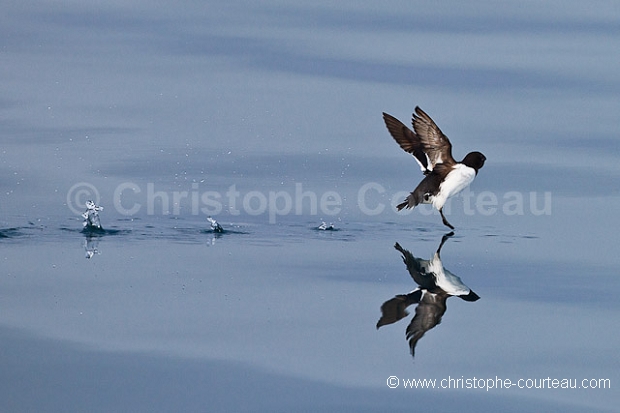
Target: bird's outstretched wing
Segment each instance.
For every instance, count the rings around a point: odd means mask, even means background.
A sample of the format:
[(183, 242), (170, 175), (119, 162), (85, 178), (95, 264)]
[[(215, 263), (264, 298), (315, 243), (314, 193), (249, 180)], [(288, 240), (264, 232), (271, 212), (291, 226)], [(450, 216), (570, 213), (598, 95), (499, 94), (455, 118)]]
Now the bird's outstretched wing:
[(383, 113), (384, 120), (389, 132), (402, 149), (413, 155), (420, 165), (422, 171), (426, 174), (430, 173), (437, 163), (455, 164), (451, 151), (452, 147), (450, 141), (442, 132), (428, 115), (417, 106), (412, 117), (413, 131), (397, 119), (387, 113)]
[(415, 357), (415, 348), (417, 343), (427, 331), (433, 328), (440, 323), (442, 318), (446, 311), (446, 303), (448, 295), (444, 293), (436, 294), (425, 291), (415, 311), (415, 315), (406, 329), (406, 337), (409, 343), (411, 355)]
[(382, 326), (392, 324), (400, 320), (409, 314), (407, 309), (410, 305), (418, 303), (424, 292), (418, 288), (407, 294), (398, 295), (382, 304), (381, 309), (382, 315), (375, 327), (378, 329)]
[(423, 145), (421, 139), (411, 130), (396, 118), (384, 112), (383, 114), (383, 118), (387, 128), (391, 135), (403, 150), (413, 155), (420, 166), (421, 170), (426, 174), (432, 170), (432, 167), (429, 167), (429, 160), (425, 154)]
[(448, 164), (452, 164), (456, 163), (452, 156), (452, 146), (448, 138), (435, 123), (430, 116), (424, 112), (421, 108), (416, 107), (415, 112), (412, 116), (412, 123), (415, 133), (422, 144), (423, 150), (429, 159), (430, 169), (432, 170), (436, 164), (441, 163)]

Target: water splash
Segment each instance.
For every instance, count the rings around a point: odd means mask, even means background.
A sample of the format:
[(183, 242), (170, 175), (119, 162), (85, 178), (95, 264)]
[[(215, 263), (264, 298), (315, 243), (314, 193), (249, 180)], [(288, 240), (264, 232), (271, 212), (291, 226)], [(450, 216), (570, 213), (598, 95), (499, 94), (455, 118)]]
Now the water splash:
[(224, 231), (224, 229), (222, 227), (216, 220), (209, 216), (207, 219), (211, 226), (211, 230), (215, 233), (223, 233)]
[(329, 225), (324, 221), (322, 221), (321, 225), (316, 229), (326, 231), (332, 231), (336, 230), (336, 229), (333, 223), (330, 223)]
[(85, 229), (96, 229), (100, 230), (103, 229), (100, 223), (99, 212), (103, 210), (103, 207), (97, 205), (92, 201), (90, 200), (85, 203), (86, 211), (82, 215), (84, 219), (83, 225)]
[(100, 255), (99, 246), (99, 239), (96, 237), (87, 237), (84, 242), (85, 256), (88, 259), (92, 258), (96, 255)]

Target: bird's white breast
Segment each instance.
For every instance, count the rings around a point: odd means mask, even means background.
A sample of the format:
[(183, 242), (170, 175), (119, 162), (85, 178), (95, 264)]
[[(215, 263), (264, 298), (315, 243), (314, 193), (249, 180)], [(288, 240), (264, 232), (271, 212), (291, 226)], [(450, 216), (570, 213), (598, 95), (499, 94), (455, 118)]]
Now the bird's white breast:
[(431, 269), (434, 273), (437, 286), (449, 294), (454, 296), (465, 295), (469, 294), (470, 290), (462, 281), (460, 278), (444, 268), (438, 255), (439, 254), (435, 254), (431, 262)]
[(433, 198), (433, 205), (438, 209), (442, 208), (448, 198), (458, 193), (469, 185), (474, 179), (476, 175), (475, 169), (462, 164), (457, 164), (448, 174), (444, 180), (440, 185), (439, 193)]

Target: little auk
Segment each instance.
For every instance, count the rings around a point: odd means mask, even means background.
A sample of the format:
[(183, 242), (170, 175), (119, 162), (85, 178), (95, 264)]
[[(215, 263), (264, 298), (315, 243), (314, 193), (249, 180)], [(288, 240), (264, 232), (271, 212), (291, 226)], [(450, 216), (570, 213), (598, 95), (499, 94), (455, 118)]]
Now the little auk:
[(448, 138), (422, 109), (416, 107), (412, 117), (413, 131), (406, 126), (396, 118), (384, 112), (383, 118), (389, 132), (403, 150), (413, 155), (425, 176), (413, 192), (401, 203), (396, 207), (399, 211), (405, 208), (413, 208), (419, 204), (432, 204), (439, 212), (445, 225), (454, 229), (443, 214), (443, 208), (448, 198), (458, 193), (472, 183), (479, 169), (483, 167), (486, 158), (481, 152), (469, 152), (461, 162), (456, 162), (452, 155), (452, 146)]

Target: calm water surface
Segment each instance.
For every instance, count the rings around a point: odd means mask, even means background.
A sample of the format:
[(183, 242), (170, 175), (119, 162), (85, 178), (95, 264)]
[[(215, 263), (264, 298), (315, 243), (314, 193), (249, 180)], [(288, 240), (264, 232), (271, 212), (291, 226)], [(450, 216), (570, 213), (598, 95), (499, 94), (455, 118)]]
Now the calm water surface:
[[(617, 120), (620, 80), (618, 11), (607, 4), (509, 2), (502, 5), (421, 2), (410, 5), (281, 2), (209, 4), (188, 1), (155, 8), (138, 2), (99, 5), (50, 1), (37, 6), (9, 6), (2, 17), (0, 125), (0, 367), (2, 411), (238, 411), (353, 410), (514, 411), (617, 411), (620, 363), (618, 217), (620, 207)], [(381, 120), (383, 110), (407, 122), (416, 104), (426, 110), (452, 140), (456, 159), (473, 149), (483, 151), (489, 160), (469, 190), (449, 203), (448, 218), (457, 228), (441, 249), (442, 264), (482, 298), (472, 303), (450, 296), (441, 322), (421, 337), (412, 358), (404, 331), (417, 310), (414, 302), (403, 319), (376, 330), (383, 303), (416, 287), (394, 246), (396, 241), (416, 257), (430, 260), (447, 231), (437, 213), (423, 208), (402, 215), (392, 208), (421, 178), (415, 162), (392, 141)], [(88, 197), (102, 205), (103, 233), (84, 234), (80, 214)], [(212, 233), (206, 218), (211, 214), (224, 226), (224, 234)], [(435, 389), (409, 388), (415, 379), (434, 381)], [(334, 224), (335, 230), (316, 229), (323, 221)]]

